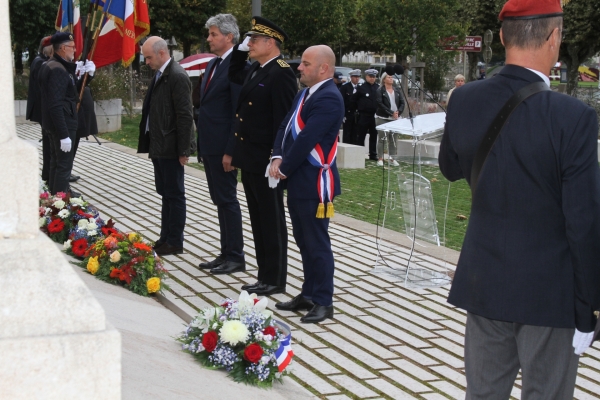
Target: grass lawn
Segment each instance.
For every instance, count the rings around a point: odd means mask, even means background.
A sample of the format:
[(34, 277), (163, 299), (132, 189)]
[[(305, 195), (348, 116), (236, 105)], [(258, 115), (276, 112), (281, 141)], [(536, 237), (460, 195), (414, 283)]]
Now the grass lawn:
[[(400, 232), (404, 232), (404, 221), (401, 209), (397, 183), (400, 177), (398, 168), (394, 168), (390, 176), (391, 186), (390, 192), (394, 192), (396, 200), (395, 204), (390, 203), (389, 208), (385, 210), (385, 202), (389, 169), (376, 166), (376, 161), (366, 161), (366, 169), (339, 169), (342, 189), (342, 195), (335, 199), (335, 213), (346, 215), (369, 223), (381, 225), (384, 211), (386, 215), (385, 227)], [(451, 184), (445, 228), (445, 242), (446, 246), (453, 249), (460, 250), (468, 221), (471, 198), (470, 190), (465, 179)], [(444, 241), (444, 217), (449, 184), (437, 167), (422, 167), (422, 175), (431, 182), (435, 214), (438, 224), (438, 229), (440, 236)], [(112, 133), (101, 134), (103, 138), (136, 149), (139, 132), (138, 128), (141, 115), (131, 118), (122, 116), (122, 130)], [(400, 171), (407, 173), (413, 170), (410, 165), (401, 163)], [(202, 164), (190, 162), (189, 166), (203, 170)]]

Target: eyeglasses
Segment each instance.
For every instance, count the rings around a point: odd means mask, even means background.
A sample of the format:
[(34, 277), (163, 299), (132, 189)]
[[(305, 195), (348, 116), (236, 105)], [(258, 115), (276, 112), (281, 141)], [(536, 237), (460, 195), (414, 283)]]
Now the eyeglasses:
[(552, 35), (555, 29), (559, 29), (561, 36), (561, 41), (564, 41), (565, 37), (566, 30), (565, 30), (561, 28), (554, 28), (549, 34), (546, 39), (546, 41), (548, 41)]
[(76, 45), (62, 45), (65, 47), (69, 47), (73, 49), (74, 50), (76, 49)]

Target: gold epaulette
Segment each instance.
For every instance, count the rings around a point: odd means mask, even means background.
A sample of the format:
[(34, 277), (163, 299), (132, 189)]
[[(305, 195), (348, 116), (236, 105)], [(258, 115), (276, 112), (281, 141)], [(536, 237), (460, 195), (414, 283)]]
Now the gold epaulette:
[(280, 67), (284, 68), (288, 68), (291, 66), (288, 63), (281, 59), (278, 59), (277, 62), (280, 66)]

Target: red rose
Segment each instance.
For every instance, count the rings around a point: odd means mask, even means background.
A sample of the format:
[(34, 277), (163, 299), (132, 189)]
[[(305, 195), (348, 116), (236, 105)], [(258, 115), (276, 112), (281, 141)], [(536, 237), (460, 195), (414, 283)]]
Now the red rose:
[(252, 363), (257, 363), (261, 358), (264, 352), (262, 348), (259, 344), (255, 343), (254, 343), (247, 346), (244, 351), (244, 359)]
[(209, 331), (203, 335), (202, 340), (202, 344), (206, 351), (210, 353), (212, 353), (216, 347), (218, 339), (218, 334), (214, 331)]
[(61, 232), (64, 228), (65, 226), (64, 222), (60, 219), (54, 219), (53, 221), (49, 223), (47, 228), (49, 233), (57, 233)]
[(85, 254), (88, 247), (88, 243), (86, 239), (84, 238), (80, 238), (82, 239), (75, 240), (71, 245), (73, 254), (78, 257), (83, 257)]
[(270, 325), (263, 330), (263, 334), (266, 335), (270, 335), (274, 338), (276, 335), (276, 329)]

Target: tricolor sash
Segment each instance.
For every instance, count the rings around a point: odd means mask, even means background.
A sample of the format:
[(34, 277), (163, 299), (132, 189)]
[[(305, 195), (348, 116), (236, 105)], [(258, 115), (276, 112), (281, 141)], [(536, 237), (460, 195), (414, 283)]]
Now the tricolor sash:
[[(319, 172), (317, 180), (317, 189), (320, 202), (317, 209), (316, 218), (331, 218), (334, 214), (334, 209), (333, 202), (335, 185), (334, 178), (331, 168), (336, 162), (338, 140), (335, 140), (327, 158), (325, 155), (320, 144), (318, 142), (315, 147), (310, 153), (307, 158), (311, 165), (319, 168)], [(286, 132), (284, 136), (283, 143), (290, 132), (294, 141), (304, 128), (305, 124), (301, 117), (301, 112), (308, 93), (308, 87), (301, 95), (294, 112), (286, 128)], [(325, 203), (327, 200), (327, 211), (325, 214)]]

